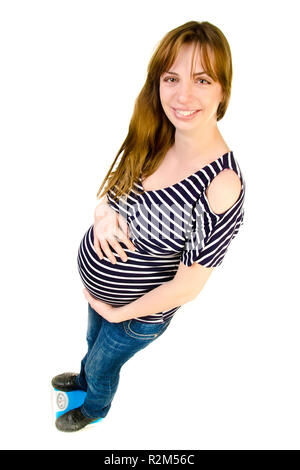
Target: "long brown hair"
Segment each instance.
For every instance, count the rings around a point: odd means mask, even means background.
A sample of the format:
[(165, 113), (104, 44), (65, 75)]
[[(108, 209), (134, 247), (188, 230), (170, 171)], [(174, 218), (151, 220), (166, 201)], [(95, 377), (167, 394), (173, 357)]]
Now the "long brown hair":
[[(195, 44), (192, 61), (191, 76), (192, 78), (194, 57), (198, 45), (204, 69), (213, 79), (221, 84), (223, 93), (223, 99), (217, 110), (217, 121), (221, 120), (227, 109), (231, 93), (232, 71), (232, 61), (230, 47), (226, 38), (219, 28), (208, 22), (189, 21), (167, 33), (158, 44), (149, 62), (146, 81), (135, 102), (133, 114), (129, 126), (128, 134), (116, 156), (97, 193), (97, 197), (102, 198), (111, 188), (114, 193), (114, 199), (118, 200), (123, 195), (127, 195), (138, 181), (141, 174), (146, 177), (154, 173), (159, 166), (166, 153), (173, 144), (175, 139), (175, 128), (165, 114), (160, 101), (159, 87), (161, 75), (169, 69), (176, 59), (181, 46), (187, 43)], [(112, 171), (119, 156), (123, 152), (122, 157), (115, 171)], [(212, 65), (210, 61), (209, 51), (211, 50), (214, 64)], [(107, 187), (100, 193), (107, 180)], [(135, 192), (141, 193), (135, 188)]]

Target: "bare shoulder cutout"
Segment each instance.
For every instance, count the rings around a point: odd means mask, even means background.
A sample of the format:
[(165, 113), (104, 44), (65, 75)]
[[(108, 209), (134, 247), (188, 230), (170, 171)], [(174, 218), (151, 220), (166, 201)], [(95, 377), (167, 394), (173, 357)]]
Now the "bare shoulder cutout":
[(241, 181), (238, 175), (234, 170), (226, 168), (219, 173), (211, 182), (206, 190), (206, 194), (210, 207), (215, 214), (221, 214), (225, 212), (233, 206), (238, 199), (240, 195), (242, 186), (241, 185)]

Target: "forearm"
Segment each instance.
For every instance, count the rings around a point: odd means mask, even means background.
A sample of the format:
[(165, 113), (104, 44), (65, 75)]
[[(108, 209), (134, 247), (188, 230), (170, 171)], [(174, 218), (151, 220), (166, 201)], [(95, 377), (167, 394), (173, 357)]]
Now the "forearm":
[(116, 319), (121, 322), (137, 317), (141, 317), (153, 314), (173, 308), (184, 304), (194, 299), (190, 294), (187, 289), (185, 290), (179, 289), (177, 284), (171, 280), (148, 292), (138, 299), (124, 306), (115, 308)]

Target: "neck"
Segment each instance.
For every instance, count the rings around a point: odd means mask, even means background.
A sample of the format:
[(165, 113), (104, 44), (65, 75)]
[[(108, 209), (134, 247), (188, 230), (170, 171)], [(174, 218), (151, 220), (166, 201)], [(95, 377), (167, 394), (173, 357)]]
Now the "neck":
[(172, 148), (173, 152), (173, 158), (177, 159), (179, 164), (186, 164), (188, 162), (192, 163), (198, 161), (215, 158), (216, 153), (229, 150), (227, 145), (218, 129), (217, 124), (213, 128), (209, 129), (205, 128), (206, 129), (197, 130), (197, 134), (188, 133), (176, 129), (175, 134), (175, 140)]

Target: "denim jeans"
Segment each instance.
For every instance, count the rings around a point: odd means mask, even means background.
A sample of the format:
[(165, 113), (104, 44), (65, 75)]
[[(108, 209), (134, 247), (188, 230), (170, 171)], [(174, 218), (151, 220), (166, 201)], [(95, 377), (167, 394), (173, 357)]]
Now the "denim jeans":
[(141, 322), (134, 319), (128, 320), (118, 323), (113, 323), (109, 322), (102, 317), (88, 304), (88, 321), (87, 336), (88, 350), (81, 362), (81, 368), (80, 373), (76, 380), (79, 387), (87, 392), (84, 402), (81, 407), (81, 411), (86, 417), (95, 418), (105, 417), (110, 409), (112, 401), (118, 386), (121, 366), (136, 353), (151, 343), (165, 332), (171, 321), (171, 318), (164, 323), (151, 323)]

